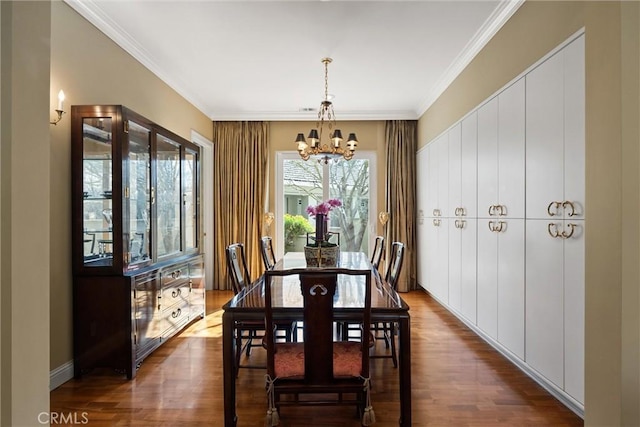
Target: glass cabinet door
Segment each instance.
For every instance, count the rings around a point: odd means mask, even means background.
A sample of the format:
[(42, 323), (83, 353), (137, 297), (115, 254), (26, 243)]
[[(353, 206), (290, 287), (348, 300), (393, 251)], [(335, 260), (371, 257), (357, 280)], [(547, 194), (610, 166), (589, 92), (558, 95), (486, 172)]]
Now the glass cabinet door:
[(83, 235), (83, 253), (84, 265), (88, 267), (113, 266), (113, 208), (112, 199), (113, 177), (113, 155), (112, 118), (84, 118), (82, 123), (83, 151), (83, 201), (82, 205)]
[(151, 193), (151, 157), (150, 130), (130, 120), (128, 124), (129, 145), (128, 162), (129, 202), (128, 207), (128, 263), (130, 269), (136, 264), (150, 261), (151, 256), (150, 243)]
[(197, 153), (190, 149), (185, 149), (184, 174), (184, 179), (183, 200), (185, 216), (185, 250), (190, 250), (198, 247), (198, 228), (197, 230), (198, 211), (197, 196), (198, 198), (197, 178), (198, 174), (197, 167), (198, 162)]
[(181, 231), (181, 207), (182, 203), (181, 182), (181, 175), (180, 144), (160, 134), (157, 134), (156, 157), (156, 213), (157, 217), (156, 228), (158, 259), (181, 251), (182, 236)]

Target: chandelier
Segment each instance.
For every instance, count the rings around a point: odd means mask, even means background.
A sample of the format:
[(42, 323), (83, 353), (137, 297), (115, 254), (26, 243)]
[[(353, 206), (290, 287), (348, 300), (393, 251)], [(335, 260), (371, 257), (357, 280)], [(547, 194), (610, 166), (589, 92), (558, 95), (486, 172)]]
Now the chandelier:
[[(342, 140), (342, 134), (340, 129), (334, 129), (336, 125), (332, 102), (329, 100), (328, 87), (328, 64), (332, 62), (332, 58), (323, 58), (322, 62), (325, 68), (325, 94), (324, 99), (321, 103), (316, 124), (316, 128), (312, 129), (308, 135), (309, 143), (306, 141), (303, 133), (298, 133), (296, 140), (297, 149), (301, 158), (305, 161), (312, 157), (317, 158), (319, 162), (323, 161), (326, 165), (330, 159), (338, 159), (342, 157), (346, 160), (351, 160), (354, 154), (356, 146), (358, 143), (355, 133), (350, 133), (346, 143), (346, 148), (341, 147)], [(322, 138), (325, 122), (327, 123), (328, 131), (330, 135), (330, 143), (323, 143)]]

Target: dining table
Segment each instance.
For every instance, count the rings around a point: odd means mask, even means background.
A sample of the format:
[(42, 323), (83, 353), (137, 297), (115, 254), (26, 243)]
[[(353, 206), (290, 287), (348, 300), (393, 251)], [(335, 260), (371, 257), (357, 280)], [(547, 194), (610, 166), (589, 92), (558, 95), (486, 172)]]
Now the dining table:
[[(400, 411), (399, 418), (399, 426), (411, 426), (411, 360), (409, 307), (396, 290), (389, 286), (364, 252), (341, 252), (335, 269), (338, 274), (338, 284), (337, 299), (334, 303), (334, 318), (340, 321), (349, 321), (353, 311), (349, 307), (364, 306), (364, 292), (348, 287), (346, 283), (341, 284), (340, 270), (370, 270), (372, 275), (371, 286), (375, 288), (371, 293), (371, 322), (390, 322), (398, 324), (398, 363)], [(223, 306), (223, 370), (224, 404), (224, 427), (233, 427), (237, 426), (236, 399), (235, 351), (234, 326), (237, 322), (264, 319), (264, 274), (262, 276), (236, 295)], [(294, 280), (283, 281), (281, 288), (272, 294), (272, 305), (274, 316), (295, 320), (302, 319), (303, 300), (296, 274), (291, 276)], [(276, 262), (272, 270), (283, 271), (296, 270), (300, 272), (317, 271), (323, 267), (307, 267), (304, 254), (300, 252), (289, 252)]]

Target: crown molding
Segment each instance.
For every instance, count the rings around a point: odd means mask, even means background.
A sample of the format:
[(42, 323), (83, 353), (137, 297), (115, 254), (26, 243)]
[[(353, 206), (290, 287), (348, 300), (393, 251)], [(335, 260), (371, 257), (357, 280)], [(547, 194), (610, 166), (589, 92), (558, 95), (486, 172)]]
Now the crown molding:
[[(256, 111), (254, 112), (225, 112), (221, 114), (213, 114), (209, 117), (214, 121), (318, 121), (317, 112), (284, 112)], [(415, 111), (408, 111), (343, 111), (336, 115), (336, 122), (349, 121), (384, 120), (418, 120)]]
[(465, 47), (448, 68), (424, 100), (420, 105), (416, 112), (417, 117), (422, 116), (426, 111), (430, 107), (469, 64), (499, 30), (523, 4), (526, 0), (504, 0), (494, 11), (475, 34)]

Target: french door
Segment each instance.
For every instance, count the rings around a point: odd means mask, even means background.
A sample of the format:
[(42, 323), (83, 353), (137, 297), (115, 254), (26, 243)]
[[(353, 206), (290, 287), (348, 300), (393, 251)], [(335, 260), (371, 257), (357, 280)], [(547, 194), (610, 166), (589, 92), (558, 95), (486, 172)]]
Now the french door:
[(329, 199), (338, 199), (343, 205), (329, 213), (329, 231), (334, 233), (331, 242), (340, 244), (341, 251), (362, 251), (369, 255), (376, 233), (376, 202), (377, 188), (373, 179), (376, 175), (375, 152), (364, 152), (358, 151), (352, 160), (329, 161), (328, 164), (311, 159), (303, 161), (296, 152), (277, 152), (276, 157), (276, 166), (275, 247), (276, 254), (279, 258), (286, 253), (301, 251), (306, 241), (306, 233), (315, 230), (315, 221), (306, 212), (307, 206), (314, 206)]

